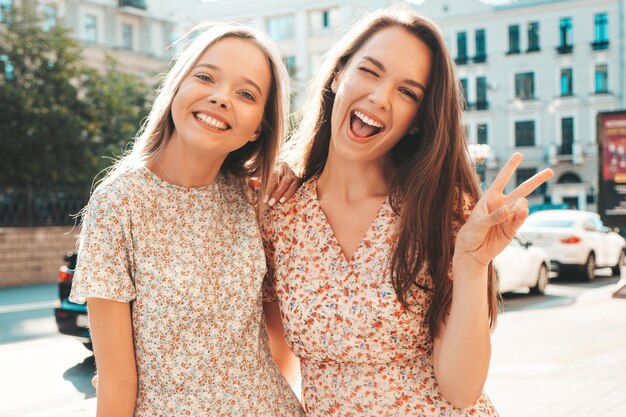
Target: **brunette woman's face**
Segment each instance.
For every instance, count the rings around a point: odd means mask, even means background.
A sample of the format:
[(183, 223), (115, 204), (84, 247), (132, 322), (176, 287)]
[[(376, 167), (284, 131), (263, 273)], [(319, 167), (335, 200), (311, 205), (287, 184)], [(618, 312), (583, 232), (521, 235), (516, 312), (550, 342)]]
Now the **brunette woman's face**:
[(331, 120), (331, 142), (329, 152), (342, 159), (358, 162), (383, 161), (390, 156), (390, 151), (408, 131), (415, 127), (416, 116), (426, 92), (431, 69), (432, 53), (425, 43), (403, 28), (395, 25), (381, 30), (370, 37), (351, 58), (346, 66), (335, 78), (332, 85), (335, 96)]
[(172, 102), (172, 116), (175, 128), (175, 136), (180, 144), (193, 151), (224, 155), (242, 147), (249, 141), (256, 140), (255, 133), (261, 124), (271, 83), (269, 60), (263, 51), (252, 41), (238, 38), (224, 38), (211, 45), (202, 55), (182, 82)]

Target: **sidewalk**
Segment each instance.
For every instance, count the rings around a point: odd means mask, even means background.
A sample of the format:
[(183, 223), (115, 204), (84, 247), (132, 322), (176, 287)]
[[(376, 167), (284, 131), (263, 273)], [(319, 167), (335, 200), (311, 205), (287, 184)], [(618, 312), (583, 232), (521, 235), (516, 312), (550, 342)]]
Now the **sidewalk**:
[(493, 337), (493, 353), (486, 391), (504, 417), (626, 417), (626, 299), (612, 298), (613, 292), (623, 285), (623, 279), (621, 284), (598, 288), (587, 292), (569, 306), (526, 311), (509, 312), (500, 316), (498, 326)]

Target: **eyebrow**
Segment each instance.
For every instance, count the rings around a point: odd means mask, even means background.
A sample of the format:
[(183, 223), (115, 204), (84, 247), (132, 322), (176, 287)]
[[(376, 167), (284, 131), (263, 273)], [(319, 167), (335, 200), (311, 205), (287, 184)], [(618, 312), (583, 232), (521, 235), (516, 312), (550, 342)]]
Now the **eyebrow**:
[[(372, 57), (368, 56), (364, 56), (363, 59), (368, 61), (374, 65), (381, 71), (385, 72), (386, 70), (385, 66), (378, 60)], [(426, 91), (426, 87), (422, 84), (412, 79), (406, 79), (402, 81), (410, 85), (420, 89), (425, 93)]]
[[(221, 68), (213, 64), (207, 63), (201, 63), (195, 66), (194, 69), (195, 69), (199, 67), (204, 67), (220, 72), (223, 70)], [(246, 77), (243, 77), (243, 81), (247, 84), (251, 85), (252, 86), (263, 96), (263, 91), (259, 85), (250, 79)]]

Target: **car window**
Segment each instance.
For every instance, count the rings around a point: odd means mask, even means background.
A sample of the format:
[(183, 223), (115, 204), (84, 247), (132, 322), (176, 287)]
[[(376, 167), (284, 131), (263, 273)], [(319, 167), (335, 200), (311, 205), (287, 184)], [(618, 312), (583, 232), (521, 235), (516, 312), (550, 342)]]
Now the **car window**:
[(574, 225), (575, 221), (571, 220), (551, 219), (541, 218), (537, 218), (533, 219), (532, 217), (528, 218), (524, 224), (524, 226), (539, 227), (569, 228)]

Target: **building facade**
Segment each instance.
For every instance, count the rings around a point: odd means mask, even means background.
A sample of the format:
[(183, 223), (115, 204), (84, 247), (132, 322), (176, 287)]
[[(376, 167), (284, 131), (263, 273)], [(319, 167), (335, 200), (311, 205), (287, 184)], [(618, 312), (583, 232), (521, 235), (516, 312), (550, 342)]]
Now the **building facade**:
[(451, 1), (426, 0), (416, 8), (433, 19), (441, 26), (457, 66), (457, 73), (463, 88), (468, 107), (465, 120), (469, 143), (490, 145), (491, 151), (487, 163), (487, 180), (493, 178), (503, 163), (515, 150), (524, 153), (525, 158), (517, 174), (516, 185), (547, 166), (555, 171), (555, 179), (529, 198), (531, 204), (546, 202), (567, 204), (576, 208), (595, 210), (598, 185), (598, 148), (596, 136), (596, 114), (626, 108), (624, 49), (626, 40), (624, 32), (624, 0), (521, 0), (497, 6), (475, 0)]
[[(106, 68), (106, 56), (111, 56), (117, 60), (121, 69), (142, 76), (151, 77), (167, 68), (173, 54), (168, 47), (172, 42), (175, 31), (175, 25), (173, 21), (155, 12), (161, 10), (157, 1), (135, 0), (39, 0), (39, 9), (44, 18), (44, 27), (49, 27), (60, 21), (71, 30), (72, 36), (82, 44), (85, 61), (92, 67), (102, 71)], [(8, 6), (14, 1), (8, 0), (0, 0)]]

